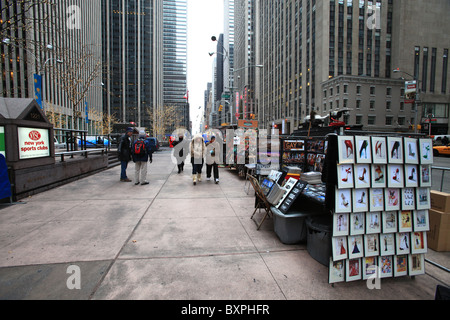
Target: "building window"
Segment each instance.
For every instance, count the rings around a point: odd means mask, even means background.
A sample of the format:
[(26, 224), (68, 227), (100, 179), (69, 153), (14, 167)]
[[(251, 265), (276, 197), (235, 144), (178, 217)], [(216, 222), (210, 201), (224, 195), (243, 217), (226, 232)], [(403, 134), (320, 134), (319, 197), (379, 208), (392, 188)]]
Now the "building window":
[(391, 101), (386, 101), (386, 110), (391, 110)]
[(405, 117), (398, 117), (398, 124), (401, 126), (405, 125)]
[(391, 96), (392, 90), (392, 88), (388, 87), (386, 89), (386, 94), (387, 96)]
[(376, 87), (372, 86), (370, 88), (370, 95), (375, 95), (375, 88)]
[(361, 125), (362, 124), (362, 120), (363, 116), (361, 115), (356, 115), (356, 123), (357, 125)]
[(425, 47), (423, 49), (423, 61), (422, 80), (422, 91), (426, 93), (427, 85), (428, 65), (428, 49), (429, 48)]
[(416, 46), (415, 49), (414, 72), (414, 78), (418, 80), (420, 64), (420, 47)]
[(404, 111), (404, 102), (400, 102), (400, 111)]
[(370, 102), (370, 110), (374, 110), (375, 108), (375, 102), (376, 101), (372, 100)]
[(344, 93), (347, 94), (348, 92), (348, 85), (344, 85)]
[(370, 115), (368, 117), (368, 125), (375, 125), (376, 123), (376, 116)]
[(356, 109), (360, 109), (361, 107), (361, 100), (356, 100)]
[(444, 49), (443, 61), (442, 80), (442, 86), (441, 91), (444, 95), (446, 93), (447, 81), (448, 62), (448, 49)]
[(437, 50), (436, 48), (432, 48), (431, 64), (430, 83), (430, 92), (434, 92), (435, 90), (435, 84), (436, 66), (436, 62)]
[(356, 87), (356, 92), (358, 95), (361, 94), (361, 87), (362, 86), (358, 85)]
[(386, 126), (390, 126), (392, 125), (393, 117), (389, 116), (386, 117), (386, 123), (385, 121)]

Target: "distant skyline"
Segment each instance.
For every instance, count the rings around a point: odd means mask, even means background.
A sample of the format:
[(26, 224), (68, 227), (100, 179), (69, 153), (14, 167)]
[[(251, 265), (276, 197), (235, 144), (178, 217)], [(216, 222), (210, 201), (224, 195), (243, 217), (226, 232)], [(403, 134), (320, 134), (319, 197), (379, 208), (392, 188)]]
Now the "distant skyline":
[(216, 51), (217, 42), (213, 42), (211, 38), (213, 35), (217, 37), (224, 31), (224, 0), (188, 0), (188, 79), (189, 101), (191, 109), (191, 113), (192, 129), (193, 133), (198, 131), (200, 123), (199, 115), (201, 111), (199, 107), (204, 107), (204, 92), (207, 88), (207, 83), (212, 81), (212, 69), (214, 58), (209, 56), (208, 53)]

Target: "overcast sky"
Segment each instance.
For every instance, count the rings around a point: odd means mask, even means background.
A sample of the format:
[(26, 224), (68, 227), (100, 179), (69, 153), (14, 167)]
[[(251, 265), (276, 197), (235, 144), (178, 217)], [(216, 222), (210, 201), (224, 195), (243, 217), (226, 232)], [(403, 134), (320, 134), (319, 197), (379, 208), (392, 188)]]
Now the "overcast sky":
[(188, 0), (188, 80), (189, 100), (191, 108), (191, 120), (193, 124), (193, 133), (197, 132), (199, 127), (199, 107), (204, 107), (204, 91), (206, 90), (208, 82), (212, 82), (212, 74), (213, 58), (207, 53), (216, 51), (217, 42), (213, 42), (210, 38), (214, 35), (218, 38), (220, 33), (223, 33), (224, 27), (223, 10), (224, 4), (224, 0)]

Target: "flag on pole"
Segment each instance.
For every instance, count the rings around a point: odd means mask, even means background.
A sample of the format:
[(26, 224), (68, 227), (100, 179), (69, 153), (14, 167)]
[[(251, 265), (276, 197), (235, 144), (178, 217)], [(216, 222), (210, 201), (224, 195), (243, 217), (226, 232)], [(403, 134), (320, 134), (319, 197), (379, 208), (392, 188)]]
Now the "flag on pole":
[(187, 91), (184, 97), (184, 99), (188, 100), (186, 101), (189, 102), (189, 91)]
[(42, 97), (42, 76), (37, 74), (34, 74), (34, 83), (35, 95), (35, 99), (41, 108), (41, 109), (43, 108)]

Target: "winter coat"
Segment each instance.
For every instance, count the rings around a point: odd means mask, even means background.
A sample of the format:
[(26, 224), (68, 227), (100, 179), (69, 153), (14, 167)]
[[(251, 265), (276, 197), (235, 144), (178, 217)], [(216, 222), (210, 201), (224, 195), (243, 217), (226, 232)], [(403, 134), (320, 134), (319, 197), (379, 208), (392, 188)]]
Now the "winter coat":
[[(152, 163), (152, 151), (151, 146), (149, 141), (144, 139), (145, 138), (140, 138), (135, 142), (133, 143), (132, 152), (132, 156), (133, 162), (146, 162), (150, 160)], [(135, 154), (135, 146), (137, 142), (138, 141), (144, 141), (145, 148), (145, 152), (142, 154)]]
[(123, 134), (119, 140), (118, 149), (118, 157), (119, 161), (127, 161), (127, 162), (131, 160), (131, 136), (130, 138), (127, 134)]
[[(173, 142), (174, 150), (174, 157), (178, 158), (177, 159), (178, 164), (181, 164), (185, 159), (187, 155), (184, 151), (186, 148), (186, 152), (188, 150), (189, 146), (189, 141), (187, 141), (183, 139), (179, 139), (178, 141)], [(175, 151), (178, 151), (178, 157), (175, 153)]]
[(205, 158), (206, 154), (206, 148), (204, 140), (202, 136), (200, 135), (196, 135), (190, 144), (190, 153), (191, 159), (201, 159)]
[(219, 144), (216, 139), (214, 142), (210, 142), (206, 144), (206, 151), (207, 149), (206, 156), (206, 162), (208, 165), (212, 165), (214, 163), (218, 164), (220, 163), (220, 159), (221, 149)]

